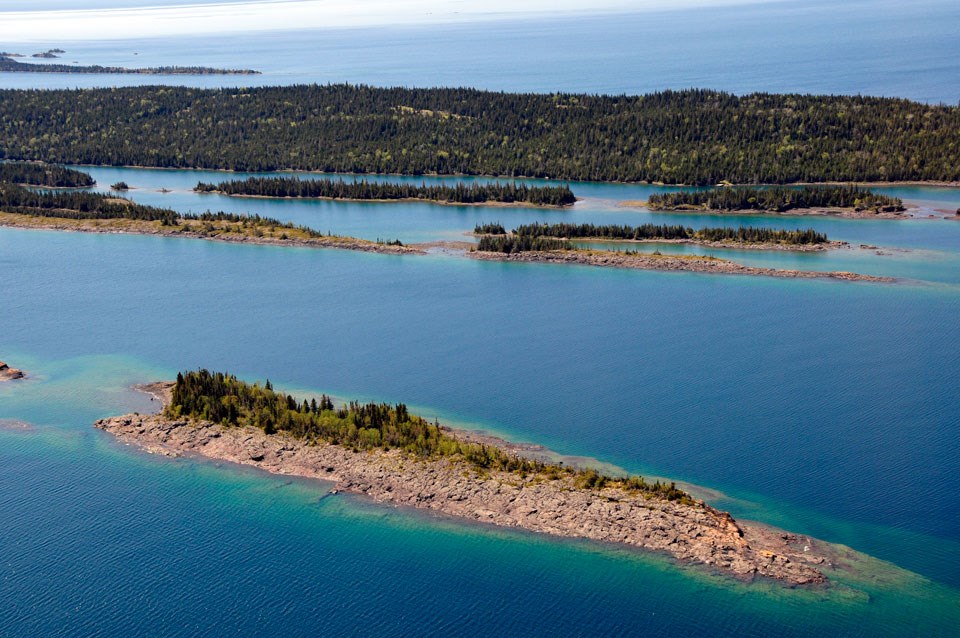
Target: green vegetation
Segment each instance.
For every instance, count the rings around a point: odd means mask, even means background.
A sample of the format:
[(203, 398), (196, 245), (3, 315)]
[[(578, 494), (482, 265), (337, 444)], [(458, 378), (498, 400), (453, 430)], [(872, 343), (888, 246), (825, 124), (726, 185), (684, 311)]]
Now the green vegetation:
[(489, 234), (490, 235), (501, 235), (506, 234), (504, 227), (499, 222), (495, 223), (480, 224), (475, 226), (474, 234), (481, 235)]
[(782, 212), (800, 208), (851, 208), (859, 211), (870, 210), (878, 212), (896, 212), (905, 210), (902, 201), (898, 198), (882, 195), (854, 186), (809, 186), (798, 189), (778, 187), (768, 188), (750, 187), (720, 188), (703, 191), (689, 191), (651, 195), (647, 204), (653, 210), (673, 210), (687, 208), (700, 208), (710, 210), (758, 210)]
[(63, 188), (89, 187), (96, 184), (95, 180), (88, 174), (83, 172), (54, 165), (18, 162), (1, 162), (0, 167), (0, 182), (7, 182), (17, 184)]
[[(747, 243), (775, 243), (795, 245), (821, 244), (828, 241), (828, 236), (813, 229), (793, 230), (746, 227), (733, 228), (719, 227), (696, 229), (679, 225), (662, 225), (646, 224), (634, 227), (630, 226), (558, 223), (552, 224), (536, 223), (515, 228), (513, 234), (519, 237), (541, 238), (635, 240), (672, 240), (727, 241)], [(503, 226), (486, 224), (475, 226), (475, 234), (503, 235)]]
[(480, 238), (476, 250), (483, 252), (496, 252), (509, 254), (533, 251), (572, 250), (574, 246), (567, 241), (553, 238), (525, 235), (485, 235)]
[(124, 181), (120, 181), (111, 185), (111, 190), (118, 191), (126, 191), (130, 189), (129, 185)]
[(194, 190), (198, 192), (219, 192), (229, 195), (248, 195), (274, 197), (319, 198), (362, 200), (394, 200), (415, 199), (439, 202), (464, 203), (470, 204), (491, 202), (506, 203), (523, 203), (544, 206), (563, 206), (575, 203), (576, 198), (568, 186), (530, 187), (524, 184), (512, 183), (466, 184), (461, 182), (453, 186), (399, 183), (387, 183), (363, 181), (353, 182), (327, 179), (305, 180), (295, 177), (251, 177), (243, 180), (225, 181), (218, 184), (198, 183)]
[(437, 422), (431, 423), (419, 416), (410, 414), (405, 404), (363, 403), (354, 402), (338, 407), (325, 394), (318, 400), (300, 401), (290, 395), (275, 392), (268, 380), (264, 386), (242, 382), (232, 375), (201, 370), (178, 374), (171, 401), (165, 410), (167, 416), (173, 418), (185, 417), (209, 421), (226, 426), (254, 426), (269, 434), (283, 432), (308, 442), (326, 442), (358, 450), (399, 449), (413, 456), (424, 458), (446, 457), (465, 461), (481, 471), (496, 470), (556, 478), (564, 475), (573, 477), (576, 485), (584, 489), (598, 489), (609, 486), (693, 504), (692, 498), (673, 484), (648, 483), (638, 476), (623, 479), (604, 476), (593, 470), (578, 471), (516, 456), (494, 446), (462, 441), (446, 433)]
[(255, 231), (264, 227), (295, 230), (310, 237), (323, 237), (322, 233), (300, 226), (270, 218), (221, 212), (207, 212), (199, 214), (181, 214), (173, 210), (137, 204), (130, 200), (98, 193), (82, 192), (35, 192), (14, 184), (0, 182), (0, 211), (33, 216), (80, 220), (95, 219), (126, 219), (144, 221), (158, 221), (165, 226), (176, 226), (183, 221), (226, 222), (241, 225)]
[[(143, 68), (130, 68), (94, 65), (86, 66), (50, 63), (36, 64), (24, 63), (11, 59), (8, 55), (0, 54), (0, 72), (49, 73), (100, 74), (174, 75), (248, 75), (257, 74), (261, 72), (250, 70), (243, 70), (221, 69), (206, 67), (192, 67), (170, 66)], [(55, 58), (60, 57), (52, 52), (32, 55), (36, 58)]]
[(960, 108), (876, 97), (749, 94), (740, 96), (703, 90), (669, 91), (642, 96), (551, 95), (498, 93), (461, 88), (439, 89), (379, 88), (343, 85), (200, 89), (167, 86), (65, 90), (0, 90), (0, 158), (93, 164), (208, 168), (259, 171), (285, 169), (354, 173), (453, 174), (547, 177), (569, 180), (642, 181), (712, 185), (726, 180), (735, 183), (847, 182), (913, 180), (960, 181)]

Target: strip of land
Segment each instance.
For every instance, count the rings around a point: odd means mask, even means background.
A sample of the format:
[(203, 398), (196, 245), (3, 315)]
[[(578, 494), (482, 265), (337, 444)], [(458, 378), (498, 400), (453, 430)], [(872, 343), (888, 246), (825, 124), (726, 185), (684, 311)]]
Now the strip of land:
[(295, 198), (382, 202), (419, 201), (438, 204), (475, 205), (531, 206), (558, 208), (573, 205), (577, 200), (569, 186), (531, 186), (514, 182), (439, 184), (433, 185), (398, 182), (345, 181), (341, 179), (301, 179), (297, 177), (251, 177), (243, 180), (224, 181), (217, 184), (199, 182), (194, 190), (201, 193), (213, 193), (241, 197)]
[[(142, 68), (133, 68), (93, 65), (86, 66), (54, 63), (41, 63), (35, 64), (18, 62), (7, 55), (0, 54), (0, 72), (15, 73), (60, 73), (83, 74), (124, 74), (147, 75), (259, 75), (259, 71), (247, 69), (225, 69), (197, 66), (186, 67), (180, 66), (169, 66)], [(32, 57), (59, 57), (55, 55), (35, 55)]]
[[(469, 442), (459, 433), (430, 423), (406, 412), (405, 406), (351, 404), (337, 409), (326, 397), (312, 404), (274, 393), (270, 387), (248, 386), (237, 390), (237, 382), (210, 377), (201, 393), (178, 402), (178, 388), (184, 381), (152, 387), (155, 393), (171, 403), (161, 415), (128, 415), (98, 421), (95, 426), (150, 452), (173, 456), (193, 455), (254, 466), (273, 473), (335, 481), (335, 490), (361, 494), (381, 503), (418, 508), (473, 521), (565, 537), (589, 539), (664, 553), (684, 562), (701, 564), (742, 579), (765, 577), (795, 586), (826, 583), (825, 569), (833, 567), (829, 547), (817, 541), (758, 526), (746, 525), (671, 486), (647, 483), (640, 477), (610, 478), (591, 470), (577, 470), (524, 459), (510, 450)], [(196, 417), (195, 406), (216, 401), (227, 407), (205, 419)], [(338, 444), (325, 437), (336, 437), (341, 422), (353, 438)], [(278, 405), (277, 410), (249, 412), (245, 405)], [(309, 423), (328, 428), (328, 434), (311, 433)]]
[(795, 279), (832, 279), (836, 280), (881, 283), (893, 283), (897, 279), (843, 271), (807, 271), (746, 266), (732, 261), (708, 256), (651, 254), (634, 252), (606, 251), (583, 249), (555, 249), (551, 250), (531, 250), (507, 253), (476, 250), (467, 254), (471, 257), (479, 260), (578, 265), (632, 269), (760, 276)]

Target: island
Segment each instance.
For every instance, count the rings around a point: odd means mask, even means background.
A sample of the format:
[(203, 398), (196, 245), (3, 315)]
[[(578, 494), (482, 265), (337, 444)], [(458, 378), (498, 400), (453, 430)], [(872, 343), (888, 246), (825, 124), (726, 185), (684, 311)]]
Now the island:
[[(168, 66), (144, 68), (131, 68), (95, 65), (82, 66), (74, 64), (53, 64), (49, 63), (37, 64), (19, 62), (15, 60), (8, 54), (0, 54), (0, 72), (39, 73), (107, 74), (166, 75), (259, 75), (259, 71), (247, 69), (225, 69), (197, 66), (186, 67), (180, 66)], [(60, 56), (50, 52), (35, 54), (31, 57), (40, 58), (56, 58)]]
[(703, 255), (665, 255), (657, 251), (650, 253), (631, 251), (594, 250), (577, 247), (565, 240), (543, 237), (506, 235), (502, 236), (487, 235), (482, 237), (475, 248), (470, 248), (469, 257), (482, 260), (577, 265), (630, 269), (691, 272), (736, 275), (749, 275), (797, 279), (828, 279), (880, 283), (893, 283), (897, 279), (843, 271), (808, 271), (748, 266), (725, 259)]
[(335, 84), (240, 88), (136, 87), (38, 91), (21, 89), (0, 90), (0, 159), (42, 160), (70, 164), (263, 171), (291, 170), (346, 173), (472, 175), (712, 186), (725, 181), (736, 184), (960, 182), (959, 107), (880, 97), (753, 93), (744, 95), (694, 89), (635, 96), (619, 95), (508, 93), (462, 88), (390, 88)]
[[(848, 246), (848, 242), (830, 241), (826, 235), (813, 229), (799, 230), (774, 229), (759, 227), (720, 228), (712, 227), (697, 229), (680, 225), (643, 224), (639, 226), (556, 223), (551, 224), (535, 223), (516, 227), (509, 235), (520, 237), (542, 237), (556, 239), (637, 243), (683, 243), (725, 248), (804, 251), (815, 251)], [(478, 236), (507, 236), (506, 229), (499, 223), (475, 225), (474, 234)], [(487, 241), (485, 245), (496, 250), (496, 241)]]
[(259, 216), (220, 212), (181, 214), (173, 210), (142, 205), (118, 196), (81, 191), (63, 192), (32, 191), (15, 184), (0, 182), (0, 226), (99, 233), (131, 233), (229, 242), (321, 248), (332, 248), (401, 255), (423, 255), (432, 247), (451, 249), (477, 259), (573, 264), (634, 269), (684, 271), (708, 273), (757, 275), (787, 278), (828, 278), (850, 281), (891, 282), (895, 279), (847, 272), (821, 272), (752, 267), (709, 256), (668, 256), (627, 251), (580, 250), (565, 240), (533, 235), (484, 235), (476, 246), (450, 242), (422, 245), (405, 246), (399, 241), (372, 241), (321, 233), (308, 227)]
[(651, 482), (639, 476), (608, 476), (589, 468), (574, 468), (524, 457), (506, 445), (483, 442), (410, 413), (405, 404), (348, 402), (337, 406), (328, 396), (301, 399), (275, 391), (268, 380), (264, 385), (246, 383), (229, 374), (201, 370), (179, 373), (176, 382), (147, 386), (165, 404), (159, 415), (132, 414), (96, 421), (96, 427), (147, 451), (172, 456), (196, 456), (254, 466), (272, 473), (320, 479), (335, 483), (331, 493), (352, 492), (385, 504), (422, 509), (485, 524), (573, 538), (581, 538), (666, 554), (681, 562), (699, 564), (723, 574), (746, 580), (765, 577), (792, 586), (820, 586), (827, 582), (826, 570), (836, 567), (827, 543), (739, 521), (695, 498), (672, 483)]
[(143, 205), (115, 195), (87, 192), (42, 192), (32, 191), (15, 184), (0, 182), (0, 226), (23, 228), (100, 233), (128, 233), (202, 239), (226, 242), (344, 249), (394, 254), (418, 254), (424, 251), (404, 246), (398, 241), (370, 241), (321, 233), (310, 228), (257, 215), (245, 215), (221, 212), (207, 212), (199, 214), (182, 214), (173, 210)]
[(251, 177), (243, 180), (224, 181), (218, 184), (198, 183), (194, 190), (201, 193), (215, 193), (233, 196), (332, 199), (342, 200), (391, 202), (396, 201), (423, 201), (440, 204), (475, 205), (525, 205), (543, 207), (559, 207), (570, 206), (577, 200), (569, 186), (530, 186), (520, 183), (458, 183), (454, 185), (433, 185), (390, 182), (372, 182), (364, 180), (351, 182), (328, 179), (301, 179), (297, 177)]
[(899, 216), (906, 210), (901, 199), (875, 193), (870, 190), (851, 185), (826, 185), (797, 188), (775, 187), (723, 187), (706, 190), (688, 191), (654, 194), (643, 204), (651, 210), (678, 212), (688, 211), (733, 213), (756, 212), (787, 214), (830, 214), (866, 218)]
[(0, 381), (6, 381), (10, 380), (21, 379), (25, 377), (25, 373), (21, 370), (11, 367), (6, 363), (0, 360)]

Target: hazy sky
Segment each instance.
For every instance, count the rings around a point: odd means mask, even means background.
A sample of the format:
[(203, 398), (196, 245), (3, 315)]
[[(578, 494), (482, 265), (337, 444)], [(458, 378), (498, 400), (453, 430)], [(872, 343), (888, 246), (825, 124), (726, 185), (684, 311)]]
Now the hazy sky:
[(662, 10), (702, 6), (707, 7), (779, 0), (403, 0), (279, 0), (237, 1), (215, 0), (204, 2), (149, 0), (96, 0), (83, 2), (59, 0), (9, 0), (0, 4), (0, 42), (58, 41), (116, 39), (223, 32), (334, 27), (347, 27), (480, 20), (541, 14), (557, 15), (584, 12), (588, 13)]

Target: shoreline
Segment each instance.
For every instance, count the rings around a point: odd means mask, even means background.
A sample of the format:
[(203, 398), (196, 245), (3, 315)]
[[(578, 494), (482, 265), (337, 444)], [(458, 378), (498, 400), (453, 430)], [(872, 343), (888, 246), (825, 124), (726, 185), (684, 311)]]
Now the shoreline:
[(559, 250), (555, 251), (531, 251), (511, 254), (474, 251), (467, 253), (469, 257), (480, 260), (514, 262), (568, 264), (629, 269), (762, 276), (797, 279), (829, 279), (877, 283), (895, 283), (898, 279), (843, 271), (802, 271), (748, 266), (722, 259), (698, 256), (640, 254), (629, 254), (610, 251)]
[(17, 380), (26, 378), (26, 373), (19, 369), (11, 367), (6, 363), (0, 360), (0, 382)]
[[(450, 247), (468, 258), (490, 261), (561, 263), (644, 270), (675, 271), (813, 279), (826, 278), (848, 281), (892, 283), (897, 279), (847, 272), (829, 272), (786, 270), (746, 266), (732, 261), (712, 257), (641, 254), (629, 254), (613, 251), (572, 250), (558, 251), (534, 251), (512, 254), (482, 252), (474, 250), (464, 250), (464, 246), (456, 242), (429, 242), (404, 246), (388, 245), (350, 237), (285, 238), (279, 236), (261, 237), (224, 231), (213, 235), (203, 229), (203, 222), (184, 220), (181, 226), (163, 226), (158, 222), (123, 219), (90, 219), (78, 220), (0, 212), (0, 228), (4, 227), (31, 230), (43, 230), (100, 234), (131, 234), (205, 240), (242, 244), (315, 248), (327, 248), (396, 255), (426, 255), (428, 249)], [(296, 232), (287, 228), (285, 232)]]
[(576, 204), (561, 205), (539, 204), (527, 202), (501, 202), (497, 201), (475, 202), (456, 202), (445, 200), (433, 200), (422, 198), (381, 199), (343, 198), (324, 196), (308, 197), (259, 195), (249, 194), (229, 194), (216, 190), (203, 192), (192, 190), (191, 192), (203, 195), (212, 194), (233, 198), (270, 199), (314, 201), (336, 201), (356, 203), (421, 203), (444, 206), (457, 206), (515, 208), (538, 208), (560, 210), (570, 208)]
[[(555, 237), (551, 239), (565, 240), (569, 242), (587, 244), (601, 244), (605, 243), (620, 244), (682, 244), (724, 249), (741, 250), (779, 251), (796, 252), (817, 252), (851, 247), (850, 243), (845, 241), (833, 240), (818, 244), (790, 244), (771, 242), (755, 242), (717, 241), (690, 239), (623, 239), (592, 237), (583, 238), (579, 237)], [(470, 233), (471, 236), (478, 237), (486, 236), (482, 234)], [(494, 238), (498, 235), (486, 235)]]
[[(46, 230), (62, 232), (75, 232), (97, 234), (124, 234), (181, 238), (244, 244), (317, 248), (327, 248), (400, 255), (415, 254), (426, 254), (423, 250), (414, 247), (383, 244), (357, 238), (332, 236), (300, 238), (264, 237), (236, 233), (211, 235), (202, 230), (203, 222), (192, 220), (181, 220), (182, 226), (163, 226), (158, 222), (124, 219), (75, 219), (50, 217), (40, 217), (0, 211), (0, 226), (28, 230)], [(280, 229), (281, 234), (295, 231), (291, 229)]]
[[(280, 168), (269, 170), (255, 171), (208, 167), (184, 167), (75, 163), (65, 162), (57, 162), (69, 167), (121, 168), (163, 170), (181, 170), (252, 174), (282, 173), (328, 175), (361, 176), (425, 177), (475, 178), (492, 179), (535, 180), (547, 182), (561, 182), (571, 184), (605, 184), (692, 188), (712, 187), (717, 185), (669, 184), (659, 182), (629, 181), (593, 181), (521, 175), (502, 175), (479, 173), (446, 173), (426, 172), (418, 174), (382, 172), (353, 173), (287, 168)], [(960, 182), (938, 181), (915, 181), (908, 180), (883, 182), (853, 181), (800, 182), (780, 183), (730, 183), (731, 187), (746, 186), (809, 186), (828, 185), (877, 187), (920, 186), (951, 188), (960, 188)], [(15, 159), (12, 161), (43, 161)]]
[[(411, 456), (399, 450), (355, 451), (322, 441), (310, 444), (286, 434), (267, 434), (253, 427), (225, 427), (207, 422), (148, 415), (133, 414), (98, 420), (94, 426), (115, 436), (122, 443), (133, 445), (147, 452), (170, 457), (198, 457), (252, 466), (270, 473), (334, 482), (330, 494), (345, 492), (360, 495), (382, 504), (424, 510), (473, 522), (569, 538), (584, 539), (667, 555), (684, 564), (695, 564), (739, 580), (770, 579), (788, 586), (825, 586), (829, 581), (824, 572), (841, 562), (827, 543), (757, 524), (738, 523), (731, 516), (699, 501), (683, 503), (645, 494), (631, 493), (617, 487), (588, 488), (574, 485), (572, 477), (527, 476), (500, 470), (480, 470), (458, 459)], [(498, 438), (483, 436), (484, 441), (514, 454), (547, 450), (537, 445), (510, 444)], [(156, 383), (136, 387), (162, 400), (172, 383)], [(476, 441), (477, 433), (443, 428), (450, 435)]]
[(643, 209), (653, 213), (664, 214), (690, 214), (711, 215), (723, 217), (728, 216), (804, 217), (829, 217), (851, 219), (884, 219), (895, 220), (920, 219), (910, 212), (918, 208), (915, 206), (909, 206), (903, 211), (891, 212), (858, 211), (848, 208), (829, 208), (809, 207), (797, 208), (783, 211), (752, 209), (740, 209), (732, 210), (710, 209), (701, 207), (655, 208), (650, 208), (645, 201), (637, 200), (623, 200), (617, 203), (618, 208)]

